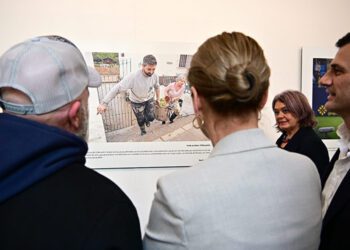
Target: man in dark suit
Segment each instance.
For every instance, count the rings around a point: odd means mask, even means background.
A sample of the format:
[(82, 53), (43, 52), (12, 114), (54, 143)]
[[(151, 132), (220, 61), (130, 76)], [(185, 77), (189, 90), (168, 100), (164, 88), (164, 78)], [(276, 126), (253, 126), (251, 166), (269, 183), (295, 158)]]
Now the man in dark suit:
[(337, 132), (340, 137), (340, 147), (332, 159), (328, 170), (323, 179), (323, 187), (322, 196), (323, 206), (322, 210), (323, 220), (323, 226), (321, 234), (321, 239), (320, 250), (328, 250), (350, 249), (350, 238), (348, 233), (350, 226), (350, 155), (349, 151), (350, 141), (350, 33), (349, 33), (337, 41), (336, 45), (339, 49), (335, 57), (332, 61), (328, 70), (324, 76), (320, 79), (320, 83), (327, 88), (328, 95), (328, 99), (325, 105), (327, 110), (338, 114), (344, 119), (344, 124), (340, 125)]
[(97, 72), (87, 66), (79, 49), (67, 39), (57, 36), (46, 36), (31, 39), (12, 47), (0, 57), (0, 104), (3, 111), (0, 116), (0, 249), (46, 249), (50, 250), (89, 249), (142, 249), (141, 235), (139, 221), (135, 207), (121, 189), (111, 181), (89, 168), (85, 167), (85, 158), (88, 148), (86, 143), (88, 126), (88, 87), (97, 87), (100, 83), (100, 78)]

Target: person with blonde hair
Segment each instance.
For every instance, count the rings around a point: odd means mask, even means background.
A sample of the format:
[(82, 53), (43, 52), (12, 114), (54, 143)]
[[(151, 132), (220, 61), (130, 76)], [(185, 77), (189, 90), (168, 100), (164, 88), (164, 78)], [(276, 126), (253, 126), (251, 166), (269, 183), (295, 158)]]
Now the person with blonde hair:
[(214, 147), (208, 158), (192, 167), (170, 174), (159, 179), (144, 238), (144, 249), (158, 250), (181, 249), (201, 250), (210, 249), (239, 249), (280, 250), (318, 249), (321, 226), (321, 201), (320, 197), (321, 187), (316, 167), (310, 159), (302, 155), (293, 153), (280, 149), (264, 135), (263, 131), (258, 128), (259, 115), (267, 100), (267, 94), (269, 85), (270, 71), (262, 49), (254, 39), (239, 32), (224, 32), (205, 41), (194, 54), (188, 74), (188, 78), (191, 88), (195, 117), (193, 124), (195, 128), (199, 128), (211, 141)]
[[(185, 88), (186, 79), (185, 75), (180, 75), (176, 77), (175, 82), (170, 83), (164, 90), (164, 96), (167, 101), (167, 102), (172, 108), (172, 113), (170, 117), (169, 118), (170, 123), (173, 123), (174, 119), (180, 114), (181, 107), (180, 106), (180, 99), (184, 92)], [(165, 124), (165, 122), (162, 123)]]

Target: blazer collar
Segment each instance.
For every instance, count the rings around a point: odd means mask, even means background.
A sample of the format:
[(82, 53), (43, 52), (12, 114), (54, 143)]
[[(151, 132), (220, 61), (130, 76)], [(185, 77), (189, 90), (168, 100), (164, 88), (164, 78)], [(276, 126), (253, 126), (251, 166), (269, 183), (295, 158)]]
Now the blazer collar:
[(261, 148), (273, 148), (277, 146), (270, 141), (266, 136), (261, 129), (256, 128), (254, 129), (249, 129), (235, 132), (230, 134), (223, 138), (216, 144), (211, 153), (209, 157), (214, 157), (218, 155), (228, 154), (255, 150)]

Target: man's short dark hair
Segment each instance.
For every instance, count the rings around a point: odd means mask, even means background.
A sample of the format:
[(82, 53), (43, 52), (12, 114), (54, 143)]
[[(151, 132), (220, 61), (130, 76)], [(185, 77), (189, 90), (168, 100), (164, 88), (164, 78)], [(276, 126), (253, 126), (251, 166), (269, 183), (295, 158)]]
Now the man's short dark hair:
[(145, 57), (144, 55), (143, 61), (143, 65), (157, 65), (157, 61), (155, 57), (156, 56), (150, 55), (146, 55)]
[(337, 41), (336, 45), (339, 49), (340, 48), (350, 43), (350, 32), (348, 33)]

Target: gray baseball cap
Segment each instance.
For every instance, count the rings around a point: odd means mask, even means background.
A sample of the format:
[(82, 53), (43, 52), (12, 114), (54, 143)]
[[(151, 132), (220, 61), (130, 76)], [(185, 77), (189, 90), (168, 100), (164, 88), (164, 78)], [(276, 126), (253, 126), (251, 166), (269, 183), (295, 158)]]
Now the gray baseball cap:
[(12, 103), (4, 101), (0, 96), (0, 104), (3, 109), (13, 113), (22, 114), (44, 114), (55, 110), (71, 102), (81, 95), (87, 87), (98, 87), (101, 83), (101, 77), (95, 69), (87, 66), (81, 53), (77, 47), (70, 41), (60, 36), (43, 36), (30, 39), (14, 46), (4, 53), (0, 58), (0, 94), (1, 96), (1, 88), (8, 87), (21, 91), (31, 99), (32, 105)]

